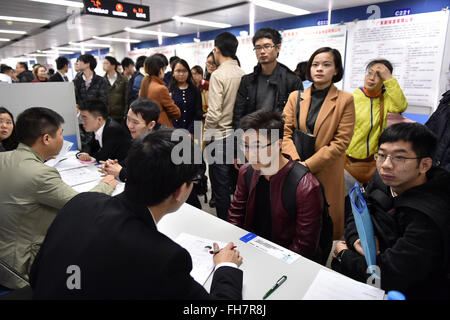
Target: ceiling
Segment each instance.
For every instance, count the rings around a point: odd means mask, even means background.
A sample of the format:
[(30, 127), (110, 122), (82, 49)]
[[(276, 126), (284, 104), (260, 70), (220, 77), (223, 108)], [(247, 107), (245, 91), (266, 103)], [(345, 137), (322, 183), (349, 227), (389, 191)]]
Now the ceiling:
[[(150, 30), (176, 33), (180, 35), (213, 30), (213, 28), (180, 23), (173, 21), (171, 17), (177, 15), (218, 22), (228, 23), (234, 26), (249, 24), (250, 3), (245, 0), (210, 0), (206, 1), (192, 0), (129, 0), (125, 1), (150, 6), (150, 22), (144, 22), (80, 14), (79, 9), (58, 5), (21, 0), (8, 1), (2, 0), (0, 15), (5, 16), (16, 16), (50, 20), (49, 25), (42, 24), (6, 21), (0, 19), (0, 30), (18, 30), (27, 31), (26, 35), (0, 33), (0, 38), (7, 38), (12, 40), (8, 42), (0, 42), (0, 59), (17, 57), (41, 50), (51, 50), (52, 47), (68, 45), (69, 42), (85, 41), (99, 43), (103, 43), (103, 41), (92, 39), (93, 36), (109, 36), (136, 39), (143, 41), (154, 40), (158, 37), (150, 35), (134, 34), (122, 31), (126, 27), (139, 28)], [(331, 1), (333, 9), (339, 9), (386, 1), (382, 0), (374, 1), (366, 0), (276, 0), (276, 1), (310, 11), (314, 13), (328, 11), (329, 3)], [(292, 17), (292, 15), (263, 8), (255, 7), (255, 22), (260, 22)], [(70, 0), (82, 3), (83, 0)]]

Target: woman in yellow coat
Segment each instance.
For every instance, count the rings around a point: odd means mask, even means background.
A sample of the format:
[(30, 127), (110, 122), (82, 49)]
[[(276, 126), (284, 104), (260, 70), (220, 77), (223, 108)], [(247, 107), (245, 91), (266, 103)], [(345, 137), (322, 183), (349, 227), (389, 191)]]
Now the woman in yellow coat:
[(392, 76), (393, 68), (392, 64), (388, 60), (382, 59), (377, 59), (368, 63), (363, 87), (356, 89), (353, 93), (356, 115), (354, 134), (350, 144), (346, 152), (346, 169), (357, 180), (362, 183), (367, 183), (371, 178), (375, 172), (376, 168), (375, 161), (373, 157), (378, 148), (378, 141), (380, 136), (387, 126), (387, 117), (388, 113), (400, 113), (406, 110), (407, 106), (407, 100), (395, 77)]
[[(303, 164), (320, 180), (324, 187), (327, 200), (330, 205), (330, 212), (334, 225), (334, 239), (340, 239), (344, 232), (344, 201), (345, 197), (344, 174), (344, 164), (345, 152), (352, 138), (355, 119), (355, 112), (352, 94), (337, 89), (333, 84), (341, 80), (343, 75), (342, 59), (338, 50), (327, 47), (316, 50), (308, 61), (306, 76), (314, 84), (301, 95), (300, 116), (296, 121), (296, 108), (298, 96), (297, 91), (290, 94), (288, 101), (284, 109), (285, 121), (283, 144), (283, 152), (291, 156), (293, 160), (298, 160)], [(312, 133), (316, 137), (315, 146), (315, 153), (308, 160), (300, 159), (292, 139), (292, 135), (298, 121), (301, 131)]]

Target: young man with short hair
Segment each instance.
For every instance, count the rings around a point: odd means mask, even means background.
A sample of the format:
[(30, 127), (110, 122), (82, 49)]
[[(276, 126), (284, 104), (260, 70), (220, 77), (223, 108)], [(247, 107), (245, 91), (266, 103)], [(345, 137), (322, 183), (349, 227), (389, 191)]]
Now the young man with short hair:
[(125, 57), (121, 62), (121, 64), (123, 71), (123, 75), (129, 80), (135, 72), (135, 65), (134, 61), (130, 58), (129, 57)]
[[(381, 272), (381, 288), (387, 291), (397, 290), (405, 294), (407, 299), (420, 299), (449, 298), (449, 269), (450, 173), (440, 168), (432, 167), (432, 157), (436, 147), (436, 136), (426, 127), (417, 123), (400, 123), (388, 127), (382, 134), (378, 142), (379, 147), (375, 157), (377, 165), (377, 172), (369, 183), (365, 191), (377, 244), (376, 264)], [(363, 251), (352, 213), (349, 213), (346, 223), (345, 234), (345, 242), (338, 242), (334, 254), (335, 258), (332, 263), (333, 269), (359, 281), (366, 282), (369, 277)]]
[(80, 111), (83, 127), (86, 132), (94, 132), (96, 137), (87, 145), (81, 151), (77, 156), (81, 161), (90, 161), (92, 156), (98, 161), (104, 161), (108, 159), (117, 159), (120, 161), (126, 157), (131, 142), (131, 138), (128, 131), (121, 125), (113, 119), (108, 116), (108, 112), (105, 104), (100, 100), (94, 100), (88, 101), (80, 107)]
[(80, 56), (79, 56), (76, 63), (78, 68), (81, 73), (80, 75), (74, 79), (75, 93), (76, 103), (78, 108), (86, 103), (86, 101), (93, 100), (102, 100), (106, 106), (108, 103), (108, 89), (106, 81), (104, 78), (98, 75), (94, 71), (97, 65), (95, 57), (90, 54), (85, 54)]
[[(321, 252), (319, 245), (319, 240), (322, 227), (322, 215), (324, 201), (319, 181), (300, 164), (281, 153), (281, 149), (284, 127), (284, 121), (280, 111), (273, 110), (259, 110), (242, 118), (240, 122), (240, 129), (244, 130), (243, 135), (243, 145), (245, 156), (248, 162), (240, 168), (237, 187), (228, 214), (228, 222), (243, 228), (313, 260), (320, 261), (322, 256), (328, 256), (331, 245), (331, 228), (328, 252)], [(295, 188), (294, 194), (296, 206), (294, 217), (287, 210), (283, 201), (283, 192), (286, 192), (285, 188)], [(304, 174), (298, 184), (290, 186), (287, 177), (294, 170), (300, 169)]]
[[(155, 130), (155, 131), (163, 127), (158, 121), (160, 110), (159, 106), (155, 101), (144, 98), (139, 98), (132, 103), (128, 112), (126, 122), (132, 138), (135, 139)], [(126, 160), (120, 161), (111, 158), (105, 161), (101, 161), (102, 164), (101, 169), (103, 173), (112, 175), (124, 182), (127, 180)]]
[(281, 48), (281, 35), (276, 29), (270, 28), (263, 28), (256, 31), (252, 39), (254, 49), (258, 62), (254, 69), (254, 72), (242, 77), (235, 104), (233, 115), (233, 127), (237, 129), (240, 119), (244, 116), (257, 110), (267, 108), (265, 109), (283, 111), (290, 93), (303, 88), (301, 79), (293, 72), (289, 68), (277, 61)]
[[(17, 149), (13, 151), (0, 153), (0, 259), (27, 280), (33, 261), (46, 235), (47, 230), (58, 212), (64, 205), (78, 193), (62, 181), (59, 173), (55, 168), (45, 165), (44, 162), (58, 155), (63, 144), (62, 128), (63, 118), (52, 110), (45, 108), (29, 108), (21, 113), (17, 118), (16, 127), (17, 136), (20, 143)], [(27, 284), (3, 268), (0, 268), (0, 284), (11, 289), (23, 288)], [(113, 176), (107, 176), (95, 187), (91, 191), (101, 192), (111, 194), (116, 186), (116, 182)]]
[[(165, 215), (178, 210), (188, 197), (200, 171), (199, 165), (194, 164), (195, 145), (188, 135), (173, 139), (173, 130), (163, 129), (150, 133), (141, 139), (136, 139), (129, 153), (128, 176), (124, 192), (114, 197), (104, 196), (98, 193), (85, 193), (76, 197), (61, 210), (50, 230), (32, 268), (31, 281), (35, 299), (134, 299), (171, 300), (242, 299), (242, 288), (243, 272), (237, 268), (243, 262), (238, 250), (233, 250), (233, 242), (229, 243), (217, 254), (212, 257), (215, 267), (210, 293), (191, 277), (192, 261), (188, 252), (157, 229), (157, 224)], [(172, 159), (172, 152), (176, 145), (183, 142), (191, 155), (187, 162), (175, 164)], [(81, 289), (67, 287), (68, 279), (67, 268), (71, 265), (78, 266), (81, 274)], [(218, 249), (218, 245), (214, 243), (214, 249)]]
[(234, 106), (239, 85), (244, 72), (238, 65), (236, 58), (236, 53), (239, 42), (236, 37), (227, 31), (218, 35), (214, 41), (214, 57), (216, 62), (219, 66), (215, 72), (211, 75), (208, 96), (208, 110), (205, 121), (204, 130), (204, 142), (212, 142), (206, 147), (213, 152), (211, 155), (214, 159), (207, 159), (209, 166), (209, 174), (211, 182), (212, 192), (216, 202), (217, 216), (225, 220), (228, 214), (228, 210), (230, 205), (230, 194), (233, 193), (237, 171), (233, 165), (234, 149), (228, 147), (228, 151), (233, 153), (231, 156), (231, 163), (227, 163), (226, 146), (234, 146), (234, 139), (232, 123)]
[(69, 80), (66, 74), (67, 74), (69, 67), (69, 62), (67, 58), (63, 56), (60, 56), (55, 60), (57, 69), (57, 72), (50, 77), (49, 81), (54, 82), (68, 82)]

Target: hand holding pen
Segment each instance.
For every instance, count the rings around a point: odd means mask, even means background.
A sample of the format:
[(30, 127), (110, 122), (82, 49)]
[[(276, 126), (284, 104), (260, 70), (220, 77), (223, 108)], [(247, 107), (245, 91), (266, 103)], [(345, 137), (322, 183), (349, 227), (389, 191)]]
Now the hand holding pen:
[(213, 251), (218, 253), (214, 254), (213, 260), (214, 258), (214, 264), (216, 265), (220, 263), (227, 262), (235, 263), (238, 267), (241, 265), (243, 259), (240, 255), (239, 251), (234, 249), (237, 247), (231, 242), (229, 242), (225, 247), (219, 250), (219, 247), (217, 243), (213, 243)]

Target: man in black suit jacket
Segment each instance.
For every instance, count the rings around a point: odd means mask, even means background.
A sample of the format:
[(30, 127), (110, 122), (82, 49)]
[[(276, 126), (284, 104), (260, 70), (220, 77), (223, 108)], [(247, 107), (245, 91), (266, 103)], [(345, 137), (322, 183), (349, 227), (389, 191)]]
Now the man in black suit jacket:
[(69, 80), (66, 75), (68, 71), (69, 66), (69, 62), (68, 59), (63, 56), (60, 56), (55, 60), (57, 68), (57, 72), (48, 79), (52, 82), (68, 82)]
[(120, 161), (124, 160), (126, 158), (131, 142), (131, 137), (129, 131), (123, 126), (114, 120), (108, 117), (108, 113), (107, 108), (103, 101), (99, 100), (91, 100), (80, 106), (80, 110), (83, 126), (86, 132), (95, 132), (95, 137), (83, 147), (81, 151), (77, 156), (80, 160), (87, 161), (91, 160), (91, 156), (95, 158), (98, 161), (104, 161), (108, 159), (116, 159)]
[[(178, 209), (188, 197), (199, 173), (199, 165), (194, 164), (194, 145), (189, 137), (180, 137), (178, 141), (171, 141), (172, 129), (162, 129), (135, 140), (128, 156), (128, 177), (124, 193), (114, 197), (103, 195), (99, 193), (83, 193), (70, 200), (59, 213), (50, 228), (32, 267), (30, 279), (35, 299), (149, 299), (166, 300), (170, 299), (183, 300), (206, 299), (242, 299), (242, 286), (243, 272), (237, 268), (242, 262), (242, 258), (231, 242), (213, 257), (216, 267), (209, 293), (190, 276), (192, 265), (191, 257), (186, 250), (158, 231), (156, 225), (163, 216)], [(175, 165), (171, 158), (172, 149), (178, 144), (189, 141), (186, 146), (191, 162)], [(215, 250), (219, 247), (214, 243)]]

